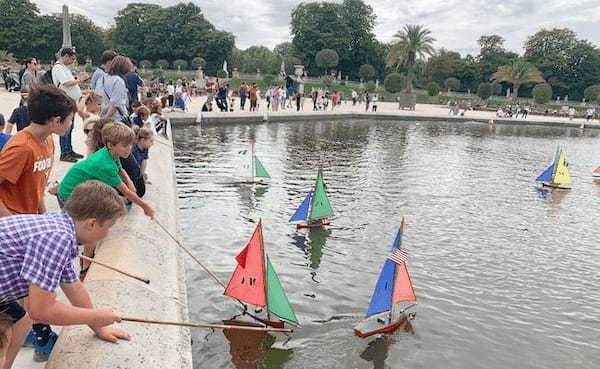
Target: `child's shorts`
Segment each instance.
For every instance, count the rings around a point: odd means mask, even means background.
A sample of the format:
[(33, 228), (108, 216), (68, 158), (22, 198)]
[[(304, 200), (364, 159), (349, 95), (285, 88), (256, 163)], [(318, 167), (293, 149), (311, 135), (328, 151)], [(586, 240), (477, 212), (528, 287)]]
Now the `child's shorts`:
[(7, 314), (15, 323), (21, 319), (25, 316), (26, 312), (22, 306), (17, 302), (15, 301), (11, 301), (13, 302), (9, 302), (0, 304), (0, 312)]

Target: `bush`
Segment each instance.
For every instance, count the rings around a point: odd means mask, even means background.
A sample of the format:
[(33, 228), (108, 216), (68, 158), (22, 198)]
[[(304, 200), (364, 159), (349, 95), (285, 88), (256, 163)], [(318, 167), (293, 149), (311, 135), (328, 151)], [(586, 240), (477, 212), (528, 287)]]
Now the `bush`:
[(366, 86), (366, 90), (370, 93), (374, 93), (376, 90), (376, 86), (375, 82), (371, 81), (370, 81), (368, 82), (367, 82), (365, 86)]
[(169, 68), (170, 64), (167, 60), (161, 59), (155, 63), (157, 67), (161, 69), (165, 69)]
[(153, 78), (158, 77), (158, 78), (166, 76), (163, 70), (159, 69), (152, 71), (152, 76)]
[(599, 95), (600, 97), (600, 85), (594, 85), (587, 87), (584, 91), (584, 97), (589, 101), (596, 101), (598, 97)]
[(452, 77), (448, 77), (444, 82), (444, 84), (448, 91), (454, 90), (458, 90), (460, 87), (460, 81), (456, 78)]
[(360, 66), (359, 71), (360, 78), (365, 81), (369, 81), (374, 79), (376, 73), (375, 69), (372, 65), (368, 64), (365, 64)]
[(335, 50), (329, 49), (323, 49), (316, 54), (315, 58), (315, 62), (318, 67), (323, 68), (329, 68), (336, 67), (339, 62), (339, 58), (338, 54)]
[(497, 82), (498, 81), (493, 81), (491, 84), (491, 92), (492, 96), (498, 96), (500, 95), (502, 91), (502, 87), (501, 83)]
[(331, 89), (335, 82), (335, 78), (331, 76), (325, 76), (321, 78), (321, 82), (327, 89)]
[(492, 94), (492, 86), (491, 84), (486, 82), (481, 82), (483, 83), (480, 83), (477, 90), (477, 94), (482, 100), (486, 101)]
[(552, 97), (553, 91), (552, 93), (552, 88), (549, 84), (545, 83), (541, 83), (543, 84), (537, 84), (532, 90), (532, 95), (534, 98), (536, 103), (539, 104), (543, 104), (549, 101)]
[(218, 70), (216, 74), (217, 78), (227, 78), (227, 72), (223, 71), (225, 70), (219, 69), (221, 70)]
[(395, 72), (388, 75), (386, 77), (384, 81), (384, 86), (385, 90), (391, 93), (396, 93), (401, 91), (404, 86), (404, 77), (402, 74), (398, 73)]
[(88, 63), (85, 67), (85, 72), (88, 73), (92, 73), (94, 70), (94, 68), (90, 65)]
[(264, 75), (262, 81), (263, 79), (263, 83), (267, 86), (269, 86), (273, 85), (273, 83), (275, 79), (276, 78), (272, 75), (266, 74), (268, 75)]
[(178, 70), (184, 70), (188, 67), (188, 63), (186, 60), (180, 59), (178, 59), (174, 61), (173, 64)]
[(439, 84), (433, 81), (427, 84), (426, 88), (429, 96), (436, 96), (438, 95), (440, 91), (440, 87)]

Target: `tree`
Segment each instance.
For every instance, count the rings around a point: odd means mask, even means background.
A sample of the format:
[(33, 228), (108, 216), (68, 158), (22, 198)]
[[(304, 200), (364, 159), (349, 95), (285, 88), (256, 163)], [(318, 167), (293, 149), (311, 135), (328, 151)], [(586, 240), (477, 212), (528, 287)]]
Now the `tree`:
[(401, 91), (404, 84), (405, 80), (404, 76), (399, 73), (395, 72), (386, 76), (385, 80), (384, 81), (384, 86), (385, 90), (391, 93), (397, 93)]
[(425, 81), (433, 81), (441, 85), (445, 79), (451, 76), (454, 70), (455, 63), (457, 63), (461, 61), (460, 53), (449, 51), (443, 48), (441, 48), (427, 60), (423, 73), (423, 77)]
[(438, 83), (433, 81), (432, 81), (427, 84), (427, 91), (429, 96), (436, 96), (438, 95), (440, 91), (440, 87)]
[(459, 79), (453, 77), (449, 77), (444, 81), (444, 85), (449, 93), (452, 90), (457, 90), (459, 89), (461, 84)]
[(194, 69), (204, 68), (206, 64), (206, 60), (204, 58), (200, 57), (194, 57), (191, 62), (192, 62), (192, 67), (193, 65)]
[(359, 70), (359, 74), (362, 80), (367, 81), (373, 80), (375, 76), (375, 68), (371, 65), (369, 64), (365, 64), (361, 66)]
[(168, 69), (170, 65), (170, 64), (167, 60), (163, 59), (159, 59), (161, 60), (156, 61), (155, 65), (159, 68), (162, 69)]
[(533, 88), (532, 93), (536, 103), (539, 104), (543, 104), (549, 101), (552, 97), (552, 88), (549, 84), (545, 83), (541, 83), (543, 84), (538, 84)]
[(301, 65), (302, 63), (300, 59), (296, 57), (292, 56), (284, 56), (283, 59), (286, 74), (290, 75), (294, 75), (295, 71), (295, 65)]
[(222, 69), (219, 69), (218, 71), (217, 69), (216, 76), (221, 79), (223, 78), (227, 78), (228, 76), (227, 72)]
[(545, 81), (540, 72), (533, 65), (522, 58), (520, 58), (515, 60), (512, 64), (499, 67), (497, 72), (493, 74), (492, 79), (501, 82), (507, 82), (513, 84), (513, 93), (514, 99), (518, 99), (518, 92), (521, 85), (533, 83), (541, 83)]
[(302, 65), (304, 57), (301, 52), (298, 51), (295, 46), (292, 42), (284, 42), (275, 46), (273, 50), (273, 54), (281, 58), (290, 57), (294, 57), (300, 60), (300, 64)]
[(492, 96), (498, 96), (501, 94), (502, 90), (502, 86), (499, 82), (495, 81), (494, 80), (491, 84), (491, 90)]
[(263, 76), (263, 83), (267, 86), (271, 86), (275, 80), (275, 77), (272, 75), (267, 74)]
[(173, 62), (174, 67), (175, 67), (179, 70), (185, 69), (188, 67), (188, 63), (186, 60), (180, 59), (178, 59)]
[(478, 39), (478, 43), (480, 46), (480, 55), (483, 55), (491, 53), (503, 53), (506, 51), (503, 45), (505, 41), (504, 37), (494, 34), (490, 35), (483, 35)]
[(315, 57), (315, 61), (316, 65), (320, 68), (325, 69), (333, 68), (337, 66), (339, 62), (339, 57), (336, 51), (329, 49), (323, 49), (317, 53)]
[(141, 66), (143, 70), (144, 69), (151, 68), (152, 66), (152, 65), (151, 61), (147, 60), (142, 60), (139, 62), (140, 68)]
[(599, 95), (600, 97), (600, 85), (594, 85), (587, 87), (584, 91), (584, 97), (589, 101), (596, 101), (598, 97)]
[(485, 82), (481, 82), (483, 83), (480, 83), (477, 90), (477, 94), (481, 99), (485, 101), (491, 96), (492, 92), (492, 88), (491, 83)]
[(407, 92), (412, 92), (412, 85), (415, 75), (415, 66), (417, 58), (423, 58), (427, 55), (431, 55), (435, 52), (432, 45), (435, 39), (429, 35), (432, 33), (422, 25), (406, 25), (393, 36), (399, 40), (393, 44), (386, 61), (387, 66), (397, 66), (400, 64), (405, 64), (408, 71), (408, 75), (406, 81), (406, 88)]
[[(0, 50), (5, 50), (13, 54), (18, 59), (34, 56), (36, 55), (36, 36), (37, 22), (39, 11), (38, 7), (29, 0), (0, 0)], [(59, 28), (56, 32), (60, 32)]]

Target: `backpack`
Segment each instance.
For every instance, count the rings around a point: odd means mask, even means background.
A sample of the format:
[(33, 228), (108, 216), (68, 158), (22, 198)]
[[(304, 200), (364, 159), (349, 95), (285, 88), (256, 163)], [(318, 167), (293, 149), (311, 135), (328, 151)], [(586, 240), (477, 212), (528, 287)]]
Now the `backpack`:
[(49, 85), (54, 86), (54, 84), (52, 76), (52, 70), (50, 69), (41, 76), (40, 81), (41, 83), (45, 85)]

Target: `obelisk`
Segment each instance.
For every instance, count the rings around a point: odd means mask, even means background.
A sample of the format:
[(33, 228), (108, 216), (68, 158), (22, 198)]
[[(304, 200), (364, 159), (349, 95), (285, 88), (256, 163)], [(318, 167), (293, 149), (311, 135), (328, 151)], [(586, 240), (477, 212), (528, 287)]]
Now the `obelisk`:
[(63, 39), (62, 48), (68, 47), (72, 47), (71, 34), (70, 27), (69, 12), (68, 7), (67, 5), (63, 5), (62, 12), (62, 21)]

